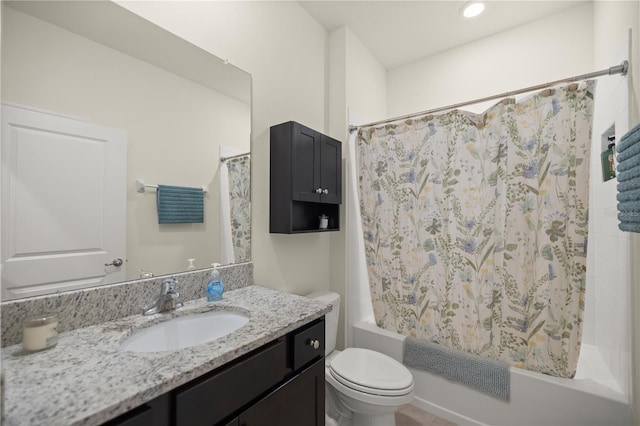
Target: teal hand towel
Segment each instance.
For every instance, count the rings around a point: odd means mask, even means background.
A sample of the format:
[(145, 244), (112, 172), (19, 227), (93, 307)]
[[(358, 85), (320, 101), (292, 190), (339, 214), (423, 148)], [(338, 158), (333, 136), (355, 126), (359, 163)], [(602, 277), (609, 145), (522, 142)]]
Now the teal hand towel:
[(157, 198), (158, 220), (158, 224), (187, 223), (204, 223), (204, 192), (202, 188), (196, 188), (162, 185), (158, 185)]
[(623, 231), (632, 232), (640, 232), (640, 125), (638, 125), (622, 137), (616, 147), (618, 164), (617, 170), (619, 171), (618, 178), (617, 190), (619, 229)]
[(622, 171), (618, 168), (618, 171), (617, 176), (618, 182), (623, 182), (631, 180), (636, 180), (636, 178), (640, 177), (640, 164), (639, 166), (628, 168), (627, 169)]
[[(618, 164), (617, 170), (620, 172), (631, 170), (639, 166), (640, 166), (640, 150), (635, 154), (631, 156), (628, 155), (621, 160), (622, 154), (626, 154), (631, 152), (635, 147), (622, 153), (617, 156)], [(640, 144), (637, 144), (637, 147), (640, 148)]]
[(616, 147), (617, 154), (617, 158), (618, 162), (622, 162), (629, 158), (633, 157), (639, 153), (640, 153), (640, 145), (637, 144), (637, 141), (640, 140), (640, 124), (632, 129), (624, 135), (622, 137)]

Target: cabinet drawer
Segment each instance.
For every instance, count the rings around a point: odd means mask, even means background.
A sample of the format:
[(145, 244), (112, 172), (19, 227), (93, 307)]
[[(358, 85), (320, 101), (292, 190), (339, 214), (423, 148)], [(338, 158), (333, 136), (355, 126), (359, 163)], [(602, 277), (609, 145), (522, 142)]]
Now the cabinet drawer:
[(152, 408), (147, 405), (143, 405), (115, 419), (108, 422), (102, 426), (154, 426), (153, 420), (154, 420)]
[(264, 348), (229, 367), (213, 373), (213, 375), (195, 384), (186, 386), (176, 391), (175, 396), (175, 412), (176, 424), (192, 426), (216, 424), (281, 382), (292, 371), (287, 366), (287, 347), (285, 339), (281, 338), (268, 345)]
[(170, 426), (170, 403), (169, 394), (164, 394), (122, 415), (103, 424), (103, 426)]
[(298, 332), (293, 335), (293, 368), (295, 372), (317, 358), (323, 356), (325, 351), (325, 321), (323, 319), (315, 324), (305, 329)]

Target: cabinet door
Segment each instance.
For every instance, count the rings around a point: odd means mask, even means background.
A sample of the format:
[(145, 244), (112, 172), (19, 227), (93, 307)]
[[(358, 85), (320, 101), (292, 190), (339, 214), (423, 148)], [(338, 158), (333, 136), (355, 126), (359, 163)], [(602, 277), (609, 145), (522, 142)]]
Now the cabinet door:
[(239, 420), (240, 426), (286, 426), (290, 425), (301, 426), (324, 426), (325, 414), (325, 378), (324, 357), (320, 360), (286, 383), (240, 415)]
[(174, 400), (175, 426), (207, 426), (218, 424), (233, 413), (242, 409), (256, 399), (266, 394), (291, 374), (292, 370), (287, 364), (288, 345), (283, 337), (260, 348), (232, 364), (187, 384), (173, 392)]
[(323, 134), (320, 153), (320, 166), (321, 170), (320, 185), (323, 191), (321, 199), (322, 203), (341, 204), (342, 200), (341, 191), (342, 162), (341, 143), (338, 141)]
[(318, 190), (320, 187), (320, 155), (322, 135), (319, 133), (298, 123), (293, 123), (292, 148), (292, 165), (291, 169), (292, 187), (292, 199), (297, 201), (320, 202), (320, 194)]

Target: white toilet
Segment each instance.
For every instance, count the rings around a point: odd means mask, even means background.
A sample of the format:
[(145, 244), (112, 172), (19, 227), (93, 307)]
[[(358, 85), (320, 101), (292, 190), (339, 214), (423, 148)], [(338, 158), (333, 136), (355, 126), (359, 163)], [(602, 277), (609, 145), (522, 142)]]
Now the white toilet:
[(335, 350), (339, 314), (340, 296), (333, 292), (315, 292), (306, 297), (333, 305), (332, 311), (326, 314), (325, 349), (326, 407), (327, 411), (326, 425), (381, 426), (395, 426), (395, 412), (404, 405), (410, 403), (414, 399), (413, 378), (409, 370), (403, 365), (385, 354), (362, 348), (348, 348), (343, 351)]

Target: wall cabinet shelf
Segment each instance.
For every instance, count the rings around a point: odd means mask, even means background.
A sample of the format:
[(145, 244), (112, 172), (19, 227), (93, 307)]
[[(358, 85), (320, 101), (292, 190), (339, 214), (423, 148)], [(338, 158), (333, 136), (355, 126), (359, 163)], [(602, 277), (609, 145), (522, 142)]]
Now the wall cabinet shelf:
[[(270, 127), (270, 233), (297, 233), (339, 231), (340, 227), (339, 220), (339, 207), (342, 202), (342, 157), (341, 142), (296, 122), (291, 121)], [(327, 227), (320, 230), (320, 218), (324, 214), (328, 219)]]

